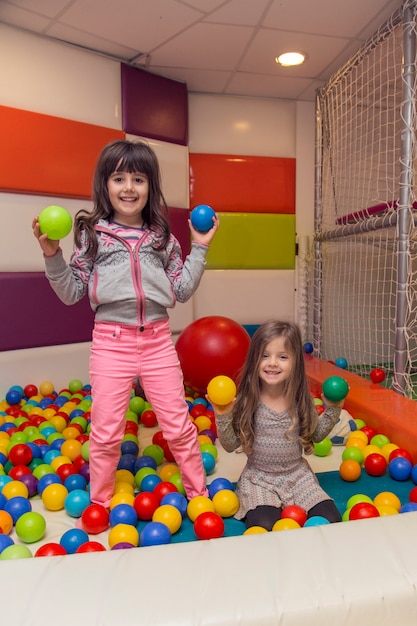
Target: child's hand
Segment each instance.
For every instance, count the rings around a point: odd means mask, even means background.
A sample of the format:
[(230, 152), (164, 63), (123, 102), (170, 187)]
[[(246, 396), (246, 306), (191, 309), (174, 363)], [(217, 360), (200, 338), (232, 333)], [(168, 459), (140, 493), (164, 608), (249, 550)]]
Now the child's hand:
[(199, 232), (193, 227), (190, 219), (188, 220), (189, 226), (192, 236), (193, 241), (204, 245), (209, 246), (216, 232), (219, 227), (220, 223), (218, 216), (213, 217), (213, 226), (209, 231), (205, 232)]
[(59, 247), (59, 240), (52, 240), (48, 239), (47, 234), (41, 234), (38, 218), (37, 215), (32, 222), (32, 227), (34, 235), (38, 240), (41, 248), (43, 252), (46, 256), (53, 256), (57, 251)]
[(213, 408), (214, 412), (219, 415), (227, 414), (231, 412), (233, 409), (234, 405), (236, 401), (235, 397), (231, 402), (226, 405), (218, 405), (213, 403), (208, 396), (209, 395), (205, 395), (206, 398)]

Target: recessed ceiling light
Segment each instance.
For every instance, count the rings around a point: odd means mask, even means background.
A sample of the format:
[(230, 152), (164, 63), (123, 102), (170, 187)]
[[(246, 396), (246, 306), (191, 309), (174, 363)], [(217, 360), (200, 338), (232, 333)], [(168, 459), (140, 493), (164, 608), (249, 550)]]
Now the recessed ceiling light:
[(306, 56), (304, 53), (296, 52), (286, 52), (275, 58), (275, 62), (285, 67), (290, 66), (294, 66), (302, 64), (305, 60)]

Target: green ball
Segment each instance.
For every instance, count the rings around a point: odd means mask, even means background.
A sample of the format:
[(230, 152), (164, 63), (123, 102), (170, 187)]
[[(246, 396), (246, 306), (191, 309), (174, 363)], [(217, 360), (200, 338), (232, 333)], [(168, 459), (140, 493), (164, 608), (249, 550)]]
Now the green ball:
[(332, 447), (332, 443), (330, 439), (329, 438), (325, 438), (320, 442), (314, 443), (314, 454), (317, 456), (323, 457), (328, 456), (331, 451)]
[(186, 496), (186, 494), (185, 489), (183, 485), (181, 473), (179, 472), (175, 472), (177, 473), (172, 474), (168, 480), (171, 483), (177, 488), (178, 492), (185, 496)]
[(67, 236), (70, 232), (72, 228), (72, 217), (63, 207), (55, 205), (51, 205), (42, 210), (38, 218), (41, 234), (47, 234), (49, 240), (59, 240)]
[(371, 497), (365, 494), (361, 494), (359, 493), (351, 496), (348, 500), (346, 504), (346, 509), (351, 509), (355, 504), (364, 502), (369, 503), (373, 503), (373, 501)]
[(25, 543), (33, 543), (39, 541), (44, 535), (46, 528), (46, 522), (44, 517), (40, 513), (34, 512), (28, 512), (21, 515), (18, 519), (15, 526), (16, 533), (21, 540)]
[(69, 391), (70, 390), (72, 394), (79, 392), (83, 388), (83, 384), (81, 380), (77, 379), (73, 379), (69, 382), (68, 387)]
[(89, 460), (89, 447), (90, 443), (89, 439), (82, 444), (81, 451), (81, 455), (84, 460), (84, 461), (88, 462)]
[(0, 554), (0, 560), (14, 560), (26, 558), (31, 558), (33, 557), (32, 553), (27, 546), (19, 544), (13, 544), (4, 549)]
[(342, 461), (349, 460), (353, 460), (362, 465), (362, 464), (364, 460), (364, 455), (362, 451), (358, 448), (354, 446), (353, 446), (345, 448), (342, 454)]
[(331, 376), (323, 382), (322, 388), (323, 394), (326, 398), (332, 402), (338, 402), (344, 399), (348, 395), (349, 387), (347, 381), (343, 378), (339, 376)]
[(382, 434), (378, 434), (371, 438), (370, 445), (375, 445), (380, 448), (390, 443), (390, 439), (386, 436)]
[(149, 456), (153, 458), (157, 464), (157, 466), (161, 464), (164, 458), (164, 451), (162, 447), (156, 444), (150, 444), (144, 448), (143, 453), (142, 451), (143, 456)]
[(151, 475), (157, 475), (157, 473), (155, 469), (151, 467), (142, 467), (136, 472), (135, 477), (135, 481), (136, 485), (140, 491), (142, 481), (146, 476)]
[(145, 401), (142, 397), (138, 396), (134, 396), (130, 399), (129, 406), (129, 410), (134, 412), (135, 413), (140, 415), (143, 411), (145, 407)]

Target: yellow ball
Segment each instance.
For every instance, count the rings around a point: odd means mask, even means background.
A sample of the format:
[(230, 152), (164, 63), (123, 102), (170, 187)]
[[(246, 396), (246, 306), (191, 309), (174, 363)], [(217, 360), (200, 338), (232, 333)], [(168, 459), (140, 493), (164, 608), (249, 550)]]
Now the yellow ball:
[(363, 450), (364, 457), (364, 461), (369, 455), (374, 453), (381, 454), (381, 448), (378, 446), (372, 444), (368, 444)]
[(190, 520), (194, 522), (199, 515), (204, 512), (215, 512), (214, 504), (210, 498), (203, 496), (196, 496), (189, 501), (187, 507), (187, 514)]
[(58, 468), (62, 465), (67, 464), (71, 464), (72, 462), (70, 458), (66, 456), (62, 455), (60, 455), (51, 460), (50, 465), (55, 472), (56, 472)]
[(132, 494), (134, 494), (134, 486), (131, 484), (125, 481), (119, 481), (115, 483), (114, 492), (114, 494), (118, 493), (125, 492)]
[(346, 444), (346, 448), (353, 447), (355, 447), (362, 451), (363, 451), (368, 444), (362, 438), (354, 437), (356, 436), (351, 436), (347, 439)]
[(14, 497), (19, 496), (26, 498), (28, 498), (29, 494), (27, 486), (22, 482), (17, 480), (13, 480), (6, 483), (3, 487), (1, 493), (9, 500)]
[(385, 491), (386, 492), (381, 492), (376, 495), (373, 502), (376, 507), (383, 506), (388, 506), (394, 508), (399, 513), (401, 506), (401, 502), (398, 496), (394, 493)]
[(54, 414), (56, 415), (53, 415), (49, 418), (52, 425), (53, 425), (57, 432), (62, 433), (67, 426), (67, 422), (64, 417)]
[(39, 391), (42, 396), (47, 396), (54, 392), (54, 386), (52, 382), (48, 381), (43, 381), (39, 386)]
[(110, 531), (108, 537), (108, 543), (110, 548), (112, 548), (119, 543), (128, 543), (135, 547), (137, 547), (139, 543), (139, 533), (136, 527), (132, 525), (128, 524), (116, 524)]
[(182, 523), (182, 516), (179, 510), (173, 505), (166, 504), (158, 507), (153, 514), (152, 519), (153, 522), (159, 522), (165, 524), (170, 530), (171, 534), (175, 534), (180, 528)]
[(380, 516), (386, 516), (399, 514), (398, 510), (392, 506), (386, 505), (379, 505), (376, 507), (378, 511)]
[(197, 438), (200, 446), (203, 444), (212, 444), (212, 439), (207, 435), (205, 435), (199, 434)]
[(70, 439), (63, 442), (60, 450), (62, 455), (67, 457), (72, 461), (81, 454), (82, 443), (75, 439)]
[(258, 526), (253, 526), (248, 528), (244, 531), (243, 535), (247, 535), (260, 534), (268, 532), (264, 527)]
[(116, 471), (115, 481), (116, 483), (120, 482), (124, 482), (129, 484), (134, 487), (135, 485), (135, 478), (133, 474), (128, 470), (124, 469), (120, 469)]
[(240, 505), (238, 497), (234, 491), (226, 489), (222, 489), (215, 493), (212, 499), (216, 513), (224, 518), (232, 517), (238, 510)]
[(178, 465), (174, 464), (170, 463), (172, 464), (167, 464), (158, 469), (158, 474), (162, 481), (169, 481), (170, 477), (179, 472), (179, 468)]
[(62, 434), (66, 440), (72, 439), (76, 439), (80, 434), (80, 433), (79, 429), (74, 426), (67, 426), (63, 429)]
[(48, 420), (49, 420), (56, 415), (56, 409), (50, 407), (46, 407), (43, 411), (43, 416)]
[(399, 446), (393, 443), (386, 443), (388, 444), (383, 445), (381, 449), (381, 452), (385, 459), (386, 459), (387, 463), (389, 463), (389, 457), (392, 451), (399, 448)]
[[(199, 433), (204, 430), (211, 429), (212, 427), (212, 423), (209, 417), (208, 417), (204, 415), (200, 415), (194, 419), (194, 423), (196, 426)], [(210, 442), (211, 444), (211, 439)]]
[(121, 492), (113, 495), (111, 499), (109, 507), (111, 511), (115, 506), (116, 506), (120, 504), (127, 504), (133, 507), (135, 498), (134, 494), (129, 493), (125, 492)]
[(207, 394), (210, 401), (214, 404), (222, 406), (229, 404), (236, 396), (236, 386), (234, 381), (229, 376), (219, 375), (210, 380), (207, 386)]
[(44, 505), (47, 510), (52, 511), (58, 511), (64, 509), (65, 500), (68, 494), (68, 491), (64, 485), (58, 483), (54, 483), (47, 486), (42, 492), (41, 498)]
[(359, 429), (354, 431), (349, 435), (349, 438), (354, 437), (362, 439), (367, 445), (368, 443), (368, 438), (367, 434)]
[(300, 524), (291, 518), (283, 518), (276, 521), (271, 530), (276, 531), (289, 530), (294, 529), (301, 528)]

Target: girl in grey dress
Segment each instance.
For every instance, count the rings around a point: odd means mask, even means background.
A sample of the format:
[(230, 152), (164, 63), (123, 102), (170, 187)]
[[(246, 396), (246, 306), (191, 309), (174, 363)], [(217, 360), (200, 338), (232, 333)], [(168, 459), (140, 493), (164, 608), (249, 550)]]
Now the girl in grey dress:
[(311, 454), (314, 449), (313, 443), (323, 440), (332, 429), (338, 420), (344, 402), (332, 403), (324, 397), (326, 409), (319, 417), (309, 390), (304, 364), (304, 354), (300, 330), (297, 325), (288, 322), (270, 321), (260, 326), (253, 336), (242, 374), (236, 398), (226, 406), (214, 405), (219, 440), (226, 452), (241, 451), (247, 455), (247, 463), (237, 483), (237, 493), (241, 505), (235, 517), (245, 521), (247, 527), (260, 525), (270, 531), (279, 518), (284, 507), (294, 504), (303, 508), (309, 517), (321, 515), (331, 522), (341, 521), (341, 516), (334, 502), (322, 488), (303, 454)]

